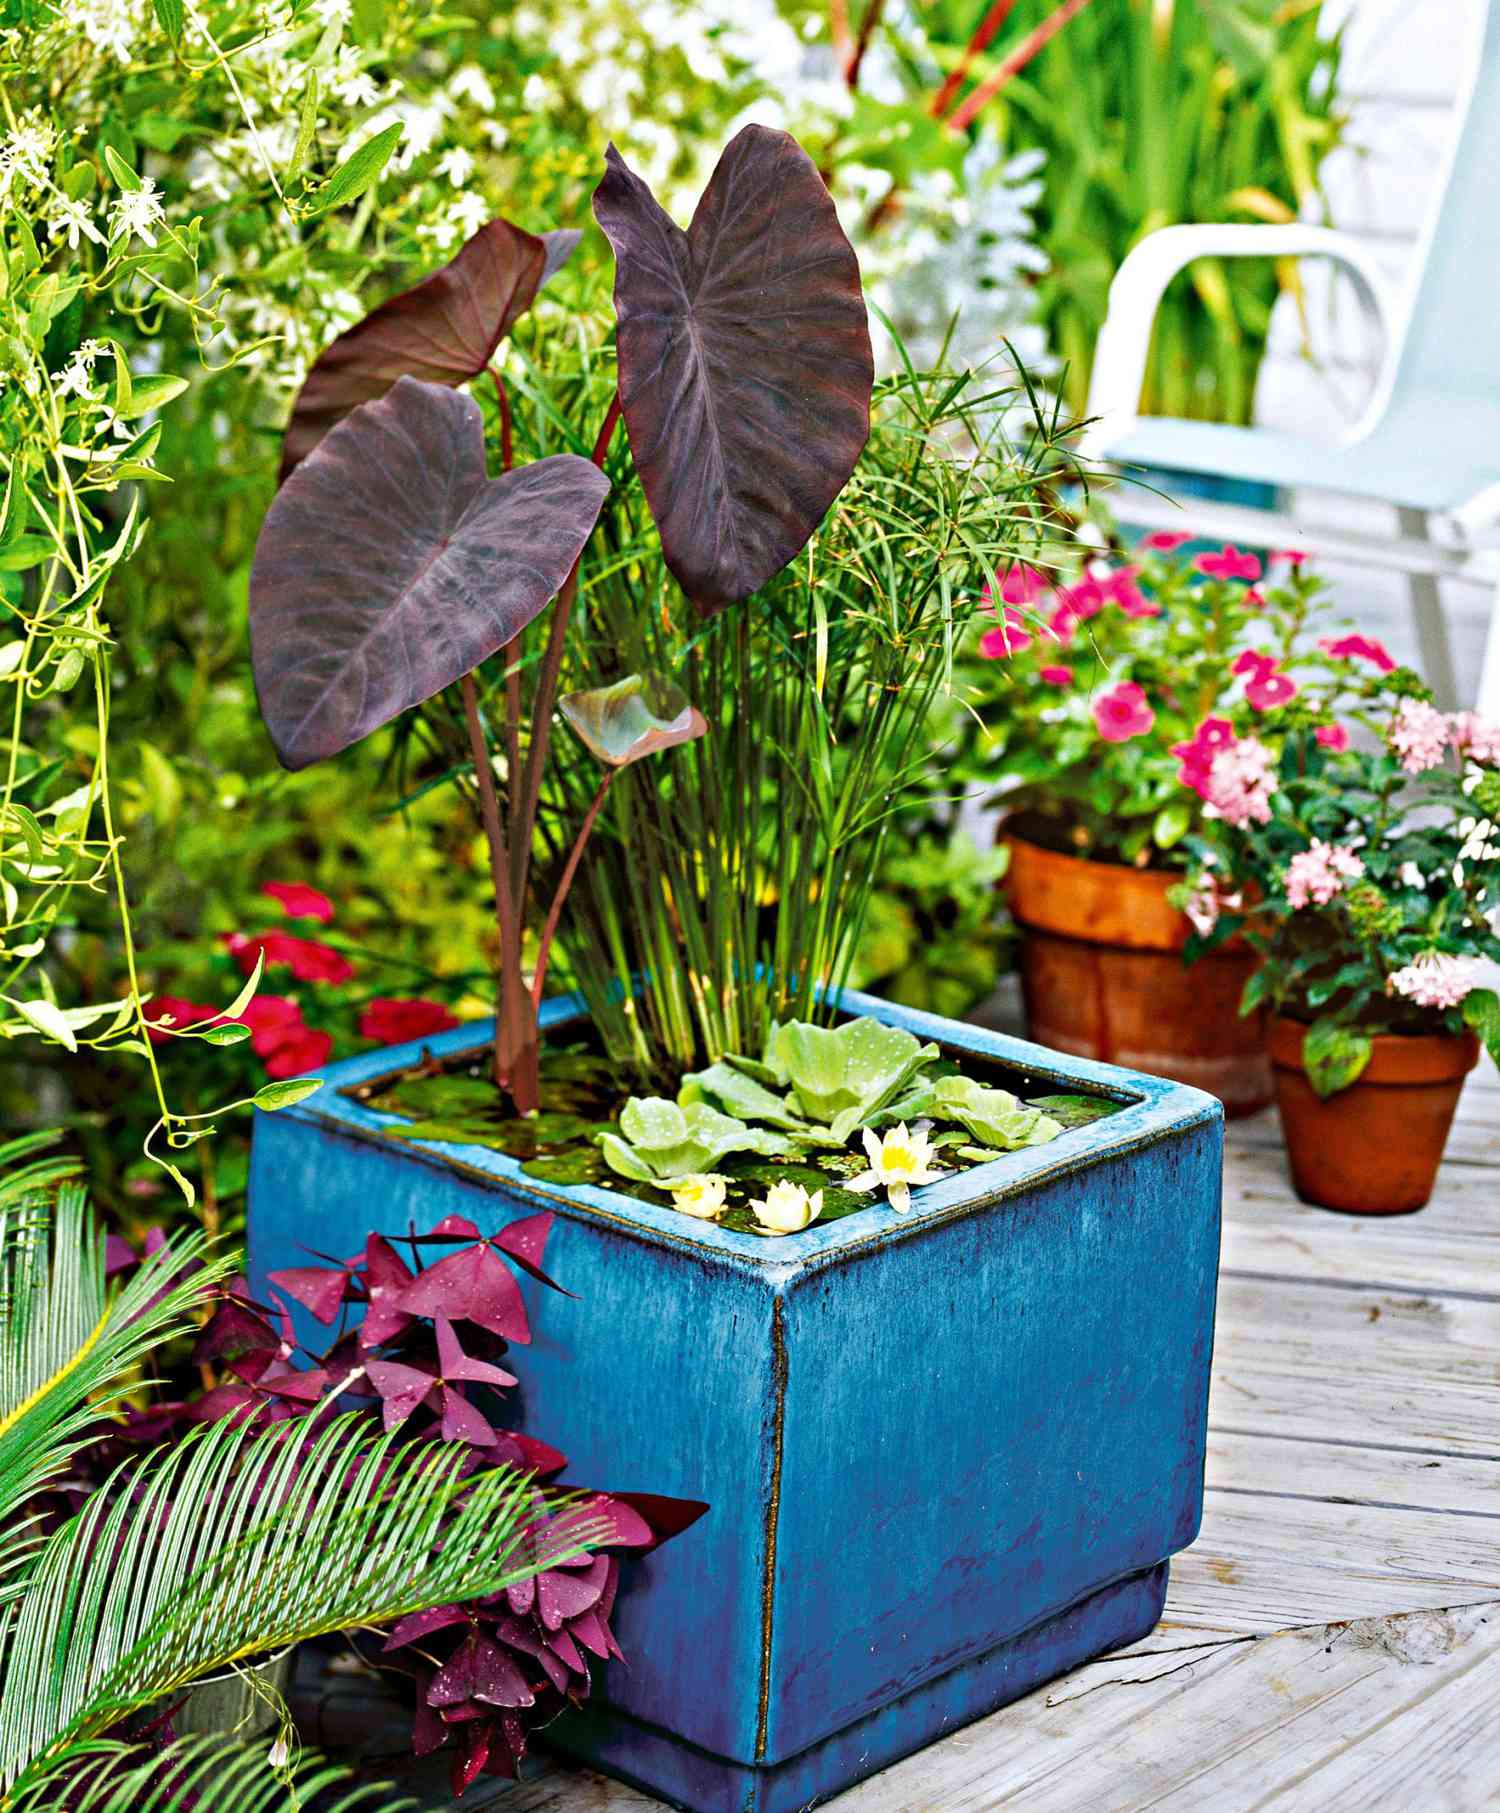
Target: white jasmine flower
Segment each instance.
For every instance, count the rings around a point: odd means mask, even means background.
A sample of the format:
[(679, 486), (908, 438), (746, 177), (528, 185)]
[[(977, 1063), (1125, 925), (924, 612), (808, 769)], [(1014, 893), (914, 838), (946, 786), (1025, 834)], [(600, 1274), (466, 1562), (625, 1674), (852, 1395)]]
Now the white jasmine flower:
[(490, 209), (483, 196), (472, 190), (457, 198), (448, 211), (447, 220), (454, 230), (464, 238), (470, 237), (490, 219)]
[(483, 71), (476, 65), (471, 63), (461, 67), (448, 82), (448, 94), (455, 99), (466, 99), (479, 109), (486, 111), (493, 109), (495, 102), (494, 92)]
[(122, 191), (110, 209), (110, 239), (135, 236), (154, 248), (156, 240), (153, 228), (166, 217), (154, 179), (143, 177), (139, 189)]
[(456, 188), (461, 188), (473, 173), (476, 164), (473, 156), (466, 148), (454, 146), (445, 151), (437, 161), (435, 171), (438, 176), (444, 177)]
[(805, 1186), (782, 1178), (770, 1186), (765, 1199), (752, 1200), (750, 1204), (759, 1224), (758, 1231), (770, 1235), (783, 1235), (802, 1231), (821, 1214), (824, 1193), (821, 1189), (810, 1194)]
[(313, 10), (321, 24), (326, 27), (335, 24), (342, 26), (348, 23), (352, 15), (352, 0), (315, 0)]
[(85, 38), (99, 50), (113, 55), (122, 63), (129, 63), (136, 27), (126, 0), (75, 0), (76, 10), (74, 17)]
[(104, 244), (104, 238), (94, 224), (90, 210), (84, 202), (60, 197), (56, 201), (46, 221), (49, 234), (53, 239), (66, 236), (70, 250), (78, 250), (81, 235), (97, 244)]
[(362, 62), (360, 51), (350, 46), (344, 46), (339, 49), (329, 84), (336, 98), (347, 107), (354, 108), (376, 105), (380, 98), (380, 88)]
[(90, 372), (87, 364), (75, 356), (61, 373), (52, 374), (53, 382), (57, 396), (62, 397), (73, 395), (83, 398), (89, 396)]
[(708, 1220), (714, 1219), (725, 1205), (727, 1179), (719, 1174), (692, 1174), (682, 1178), (671, 1187), (673, 1206), (681, 1212), (697, 1218)]
[(846, 1187), (860, 1193), (884, 1186), (891, 1207), (901, 1213), (910, 1208), (910, 1188), (931, 1182), (945, 1173), (930, 1163), (935, 1154), (924, 1123), (911, 1130), (904, 1123), (886, 1131), (882, 1138), (866, 1127), (861, 1137), (871, 1167), (850, 1180)]

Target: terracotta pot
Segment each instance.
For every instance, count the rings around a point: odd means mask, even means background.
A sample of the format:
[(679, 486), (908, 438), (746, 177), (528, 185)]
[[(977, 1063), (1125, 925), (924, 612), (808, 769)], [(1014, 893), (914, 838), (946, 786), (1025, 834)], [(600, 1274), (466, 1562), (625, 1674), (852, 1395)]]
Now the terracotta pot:
[(1375, 1035), (1371, 1059), (1356, 1083), (1324, 1100), (1308, 1083), (1301, 1059), (1306, 1026), (1280, 1017), (1271, 1023), (1270, 1039), (1277, 1098), (1295, 1190), (1304, 1201), (1335, 1210), (1363, 1214), (1397, 1214), (1415, 1211), (1428, 1203), (1464, 1080), (1479, 1058), (1479, 1042), (1473, 1034)]
[(1240, 1016), (1240, 994), (1258, 959), (1243, 943), (1232, 943), (1186, 967), (1180, 954), (1192, 927), (1165, 897), (1182, 876), (1165, 871), (1143, 870), (1054, 853), (1007, 830), (1010, 864), (1003, 882), (1013, 916), (1022, 927), (1021, 976), (1030, 1037), (1058, 1050), (1119, 1064), (1199, 1087), (1219, 1097), (1231, 1118), (1265, 1107), (1272, 1095), (1270, 1064), (1265, 1051), (1263, 1015)]

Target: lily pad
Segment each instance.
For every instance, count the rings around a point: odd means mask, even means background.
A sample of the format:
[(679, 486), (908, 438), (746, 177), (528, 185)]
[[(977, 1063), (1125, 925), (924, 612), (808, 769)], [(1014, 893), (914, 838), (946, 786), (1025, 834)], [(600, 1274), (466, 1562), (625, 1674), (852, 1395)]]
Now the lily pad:
[(1029, 1098), (1028, 1105), (1040, 1109), (1050, 1118), (1058, 1122), (1065, 1130), (1087, 1125), (1121, 1111), (1125, 1104), (1096, 1096), (1071, 1093), (1061, 1093)]
[(600, 1181), (604, 1170), (602, 1156), (594, 1148), (580, 1148), (564, 1153), (541, 1155), (526, 1161), (520, 1167), (523, 1174), (544, 1181), (567, 1185), (585, 1184)]

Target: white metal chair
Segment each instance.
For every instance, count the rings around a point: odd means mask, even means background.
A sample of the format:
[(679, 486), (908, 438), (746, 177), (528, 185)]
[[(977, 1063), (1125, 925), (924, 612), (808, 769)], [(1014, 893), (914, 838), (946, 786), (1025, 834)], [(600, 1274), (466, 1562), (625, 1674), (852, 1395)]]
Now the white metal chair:
[[(1397, 568), (1408, 575), (1425, 673), (1445, 705), (1456, 704), (1456, 682), (1437, 579), (1448, 574), (1487, 585), (1493, 597), (1479, 690), (1479, 709), (1500, 718), (1500, 212), (1494, 183), (1500, 166), (1500, 0), (1490, 0), (1479, 12), (1446, 173), (1419, 245), (1415, 275), (1404, 297), (1397, 297), (1358, 241), (1340, 231), (1304, 225), (1177, 224), (1149, 234), (1128, 254), (1114, 280), (1095, 359), (1085, 451), (1097, 460), (1257, 481), (1283, 492), (1302, 486), (1371, 499), (1395, 507), (1397, 533), (1389, 539), (1299, 523), (1283, 511), (1183, 498), (1180, 505), (1136, 487), (1123, 513), (1146, 528), (1179, 528), (1243, 543), (1294, 541), (1333, 560)], [(1384, 330), (1384, 367), (1370, 407), (1344, 439), (1332, 444), (1283, 432), (1137, 414), (1154, 316), (1169, 281), (1202, 256), (1324, 256), (1343, 264)]]

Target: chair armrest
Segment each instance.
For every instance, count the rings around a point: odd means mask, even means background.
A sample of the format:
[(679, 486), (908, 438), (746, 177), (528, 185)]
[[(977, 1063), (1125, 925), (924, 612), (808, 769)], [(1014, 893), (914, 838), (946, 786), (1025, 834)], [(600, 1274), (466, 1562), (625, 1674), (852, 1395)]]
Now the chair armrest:
[(1200, 257), (1257, 257), (1320, 256), (1332, 258), (1351, 272), (1361, 299), (1386, 331), (1388, 344), (1396, 310), (1385, 278), (1360, 242), (1344, 232), (1312, 225), (1207, 223), (1167, 226), (1145, 236), (1127, 255), (1111, 283), (1106, 317), (1096, 344), (1087, 415), (1095, 422), (1085, 436), (1082, 450), (1086, 456), (1103, 457), (1107, 443), (1136, 417), (1155, 315), (1166, 287), (1188, 265)]

